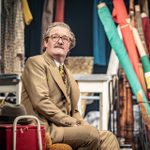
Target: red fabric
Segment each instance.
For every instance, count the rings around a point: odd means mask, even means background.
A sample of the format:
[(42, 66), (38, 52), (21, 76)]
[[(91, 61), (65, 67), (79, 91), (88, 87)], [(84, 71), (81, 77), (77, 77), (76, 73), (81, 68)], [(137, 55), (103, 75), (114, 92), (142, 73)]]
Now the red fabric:
[(113, 10), (112, 16), (115, 22), (117, 22), (119, 25), (121, 30), (123, 41), (129, 57), (134, 69), (136, 74), (138, 78), (140, 83), (142, 83), (143, 80), (141, 79), (142, 77), (140, 75), (139, 65), (140, 61), (139, 62), (139, 57), (134, 40), (132, 33), (132, 31), (131, 31), (129, 26), (127, 22), (128, 16), (125, 5), (123, 0), (113, 0), (114, 9)]
[(145, 16), (146, 17), (142, 17), (142, 22), (143, 28), (145, 39), (145, 40), (149, 54), (150, 56), (150, 22), (149, 18)]
[(64, 10), (65, 0), (56, 0), (56, 10), (55, 17), (54, 21), (57, 22), (64, 22)]

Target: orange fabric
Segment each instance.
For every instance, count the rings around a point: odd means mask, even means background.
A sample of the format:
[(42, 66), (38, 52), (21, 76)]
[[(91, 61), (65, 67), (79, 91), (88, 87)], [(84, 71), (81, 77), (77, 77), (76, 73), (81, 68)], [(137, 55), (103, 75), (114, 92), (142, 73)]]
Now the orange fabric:
[(141, 83), (142, 83), (142, 79), (141, 79), (139, 67), (138, 67), (140, 63), (138, 54), (135, 43), (133, 37), (132, 33), (129, 27), (129, 26), (124, 27), (126, 28), (121, 28), (122, 35), (123, 37), (123, 41), (129, 57), (135, 71), (138, 78), (140, 82)]
[(121, 25), (126, 24), (126, 20), (128, 17), (128, 16), (125, 5), (123, 0), (113, 0), (114, 10), (113, 8), (112, 16), (115, 22)]
[(57, 0), (56, 3), (56, 7), (55, 20), (53, 21), (58, 22), (56, 21), (60, 22), (64, 22), (64, 12), (65, 0)]

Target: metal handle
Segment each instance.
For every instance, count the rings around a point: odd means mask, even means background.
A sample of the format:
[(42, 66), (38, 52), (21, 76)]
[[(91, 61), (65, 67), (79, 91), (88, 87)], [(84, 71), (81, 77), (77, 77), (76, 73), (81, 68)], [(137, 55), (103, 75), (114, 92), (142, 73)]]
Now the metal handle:
[(13, 150), (16, 150), (16, 136), (17, 128), (16, 130), (17, 126), (17, 123), (19, 120), (27, 118), (28, 119), (32, 119), (36, 120), (37, 124), (37, 128), (38, 138), (39, 150), (42, 150), (42, 145), (41, 132), (40, 123), (37, 117), (30, 115), (22, 115), (24, 116), (20, 116), (16, 117), (13, 123)]

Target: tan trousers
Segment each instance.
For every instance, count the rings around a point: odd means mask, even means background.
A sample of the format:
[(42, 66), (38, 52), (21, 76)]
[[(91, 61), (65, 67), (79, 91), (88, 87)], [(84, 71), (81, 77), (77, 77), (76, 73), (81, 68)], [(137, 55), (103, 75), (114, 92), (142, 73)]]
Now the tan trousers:
[(91, 126), (87, 126), (87, 125), (85, 126), (69, 127), (65, 127), (64, 130), (64, 135), (62, 143), (64, 143), (68, 144), (75, 150), (120, 150), (119, 145), (117, 140), (113, 133), (112, 133), (109, 131), (100, 131), (95, 128)]

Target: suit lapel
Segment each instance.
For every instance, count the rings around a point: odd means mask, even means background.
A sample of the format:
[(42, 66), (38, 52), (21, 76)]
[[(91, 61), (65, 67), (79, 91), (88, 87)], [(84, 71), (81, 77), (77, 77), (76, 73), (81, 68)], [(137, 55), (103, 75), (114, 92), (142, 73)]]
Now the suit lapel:
[(53, 68), (53, 67), (50, 68), (51, 72), (51, 73), (54, 79), (57, 83), (59, 87), (60, 87), (62, 91), (65, 95), (67, 98), (67, 94), (66, 87), (63, 81), (59, 72), (58, 68), (56, 67)]
[(65, 69), (67, 76), (71, 92), (70, 97), (68, 96), (65, 84), (64, 84), (58, 69), (55, 63), (51, 57), (51, 56), (48, 55), (46, 51), (43, 55), (44, 59), (48, 65), (50, 70), (51, 70), (51, 74), (54, 79), (64, 94), (68, 103), (70, 103), (70, 99), (71, 100), (71, 104), (72, 110), (73, 112), (74, 110), (77, 105), (77, 103), (79, 99), (80, 94), (79, 87), (78, 88), (77, 84), (74, 79), (70, 72), (66, 67), (65, 65)]
[(79, 88), (72, 75), (69, 70), (65, 67), (66, 73), (69, 81), (71, 94), (70, 93), (71, 104), (72, 110), (74, 110), (76, 106), (79, 99), (80, 93)]
[(47, 54), (47, 53), (46, 51), (43, 55), (44, 59), (48, 65), (50, 70), (51, 70), (51, 74), (54, 79), (64, 94), (68, 102), (70, 103), (70, 100), (68, 98), (66, 87), (64, 83), (57, 67), (55, 63), (51, 57)]

